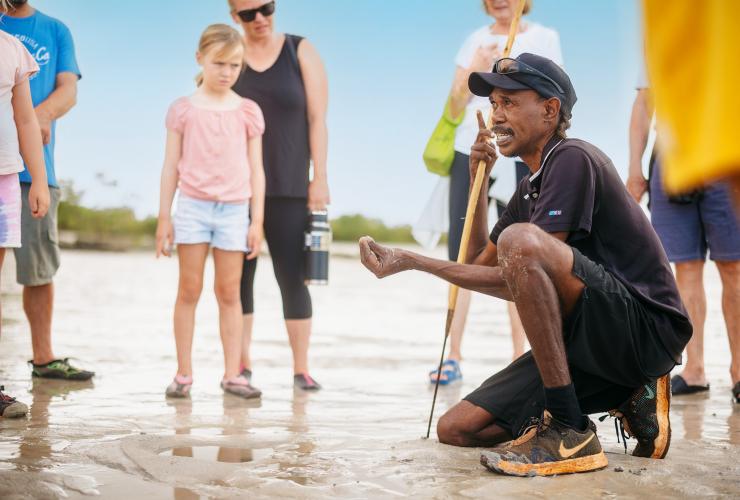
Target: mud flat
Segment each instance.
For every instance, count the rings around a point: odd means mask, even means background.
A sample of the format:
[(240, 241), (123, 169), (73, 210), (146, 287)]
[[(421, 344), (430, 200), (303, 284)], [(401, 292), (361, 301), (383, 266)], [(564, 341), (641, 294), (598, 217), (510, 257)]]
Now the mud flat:
[[(166, 402), (163, 391), (176, 370), (170, 323), (178, 270), (174, 260), (156, 261), (150, 255), (65, 251), (58, 280), (54, 333), (58, 355), (73, 356), (99, 373), (92, 384), (32, 380), (24, 361), (30, 358), (29, 334), (22, 311), (18, 287), (13, 285), (12, 258), (6, 263), (2, 278), (3, 322), (0, 343), (0, 377), (8, 391), (31, 406), (28, 420), (0, 421), (0, 498), (191, 498), (278, 497), (326, 498), (425, 497), (431, 498), (511, 496), (560, 498), (585, 497), (663, 498), (740, 496), (740, 409), (730, 403), (729, 355), (719, 299), (719, 277), (708, 266), (709, 320), (707, 326), (707, 363), (712, 389), (710, 394), (675, 399), (672, 410), (673, 440), (667, 460), (659, 461), (632, 458), (617, 441), (611, 419), (599, 424), (599, 436), (611, 464), (602, 471), (585, 475), (528, 479), (496, 477), (478, 465), (480, 450), (455, 448), (422, 439), (432, 395), (425, 378), (440, 353), (447, 287), (427, 276), (416, 273), (377, 282), (352, 258), (334, 259), (330, 287), (314, 289), (315, 328), (311, 371), (326, 389), (316, 395), (293, 392), (290, 353), (282, 324), (279, 298), (268, 257), (260, 262), (257, 280), (254, 383), (265, 392), (261, 402), (251, 403), (223, 394), (218, 386), (222, 365), (215, 301), (207, 284), (198, 313), (194, 350), (195, 382), (191, 401)], [(437, 416), (508, 362), (511, 354), (504, 303), (475, 296), (464, 347), (464, 383), (441, 390)], [(212, 282), (210, 265), (206, 283)]]

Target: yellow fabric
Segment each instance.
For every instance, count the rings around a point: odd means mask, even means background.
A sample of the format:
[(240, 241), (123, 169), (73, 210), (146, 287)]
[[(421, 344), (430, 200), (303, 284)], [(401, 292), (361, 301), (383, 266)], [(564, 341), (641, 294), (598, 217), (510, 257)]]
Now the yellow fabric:
[(667, 190), (673, 192), (686, 191), (717, 179), (740, 174), (740, 0), (705, 0), (700, 2), (685, 0), (644, 0), (645, 44), (649, 80), (654, 95), (659, 131), (659, 147), (664, 159), (664, 183)]

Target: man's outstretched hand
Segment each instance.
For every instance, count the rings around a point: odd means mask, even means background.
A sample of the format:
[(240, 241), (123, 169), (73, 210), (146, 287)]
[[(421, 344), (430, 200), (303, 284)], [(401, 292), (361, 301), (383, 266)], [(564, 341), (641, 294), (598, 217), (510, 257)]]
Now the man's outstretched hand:
[(378, 278), (382, 278), (410, 269), (408, 260), (400, 249), (391, 249), (378, 244), (370, 236), (363, 236), (359, 241), (361, 260), (362, 264)]

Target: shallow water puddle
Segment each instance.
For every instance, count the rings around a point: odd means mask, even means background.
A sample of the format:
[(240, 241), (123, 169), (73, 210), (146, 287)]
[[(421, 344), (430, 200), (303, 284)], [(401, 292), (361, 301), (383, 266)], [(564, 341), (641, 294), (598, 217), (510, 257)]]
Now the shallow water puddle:
[(5, 460), (16, 458), (19, 454), (19, 445), (16, 439), (11, 441), (0, 442), (0, 461)]
[[(184, 500), (203, 498), (385, 498), (405, 495), (412, 498), (565, 497), (685, 498), (701, 496), (740, 498), (740, 405), (731, 405), (728, 371), (730, 356), (721, 308), (721, 281), (715, 267), (707, 267), (708, 316), (705, 331), (707, 372), (713, 387), (709, 394), (673, 399), (671, 413), (673, 439), (667, 460), (639, 459), (626, 454), (614, 434), (614, 421), (598, 422), (599, 438), (611, 464), (595, 474), (527, 479), (497, 477), (479, 465), (480, 449), (457, 448), (418, 438), (424, 433), (435, 386), (428, 383), (427, 371), (438, 362), (441, 325), (447, 305), (447, 286), (424, 275), (407, 275), (395, 285), (374, 279), (356, 260), (333, 260), (333, 286), (315, 290), (316, 328), (311, 349), (312, 365), (326, 390), (314, 395), (293, 391), (289, 345), (283, 335), (267, 335), (284, 330), (277, 287), (269, 273), (257, 273), (254, 294), (264, 298), (265, 313), (255, 318), (256, 383), (265, 393), (259, 404), (224, 395), (218, 386), (223, 366), (218, 329), (218, 308), (214, 296), (205, 293), (199, 306), (194, 347), (194, 365), (198, 367), (198, 381), (190, 401), (166, 401), (162, 391), (176, 364), (171, 331), (172, 300), (177, 281), (177, 261), (156, 261), (149, 253), (64, 252), (54, 316), (60, 351), (76, 355), (98, 373), (94, 385), (31, 378), (23, 361), (29, 350), (27, 325), (12, 263), (3, 266), (2, 288), (13, 293), (3, 298), (0, 377), (10, 393), (29, 405), (29, 419), (0, 421), (0, 498), (90, 498), (96, 490), (101, 498), (174, 498)], [(435, 418), (443, 413), (509, 361), (512, 350), (505, 302), (480, 297), (473, 299), (465, 340), (465, 377), (460, 385), (439, 388)], [(128, 277), (123, 288), (121, 280), (111, 279), (111, 268)], [(208, 261), (205, 280), (213, 281), (213, 265)]]
[(212, 446), (194, 446), (192, 447), (180, 447), (169, 449), (158, 454), (161, 456), (174, 456), (214, 462), (233, 463), (244, 463), (256, 461), (272, 456), (275, 451), (271, 448), (259, 448), (251, 449), (234, 447)]

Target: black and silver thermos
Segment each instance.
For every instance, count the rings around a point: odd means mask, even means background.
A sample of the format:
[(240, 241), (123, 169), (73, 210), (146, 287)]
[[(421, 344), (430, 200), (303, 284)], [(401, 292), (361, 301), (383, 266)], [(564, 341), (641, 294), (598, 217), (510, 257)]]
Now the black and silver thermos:
[(329, 252), (332, 239), (332, 234), (330, 225), (328, 219), (328, 212), (325, 210), (309, 211), (307, 228), (305, 234), (305, 243), (304, 248), (306, 263), (306, 269), (305, 284), (310, 285), (328, 285), (329, 258)]

